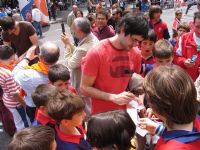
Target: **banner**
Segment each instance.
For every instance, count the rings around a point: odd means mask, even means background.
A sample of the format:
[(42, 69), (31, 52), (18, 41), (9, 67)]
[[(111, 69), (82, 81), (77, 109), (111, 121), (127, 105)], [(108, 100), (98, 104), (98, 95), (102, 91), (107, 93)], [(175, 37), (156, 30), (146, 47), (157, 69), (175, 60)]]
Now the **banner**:
[(46, 0), (18, 0), (19, 4), (20, 11), (22, 16), (23, 20), (30, 21), (31, 21), (31, 17), (32, 13), (31, 12), (32, 6), (34, 3), (41, 12), (42, 16), (42, 25), (47, 25), (49, 22), (48, 12)]
[(31, 14), (31, 9), (34, 2), (34, 0), (18, 0), (19, 4), (20, 12), (22, 16), (23, 21), (24, 20), (31, 19), (28, 17), (32, 17), (30, 16)]
[(37, 7), (41, 12), (42, 16), (42, 25), (47, 25), (49, 22), (49, 17), (48, 13), (47, 4), (46, 0), (34, 0), (34, 2)]

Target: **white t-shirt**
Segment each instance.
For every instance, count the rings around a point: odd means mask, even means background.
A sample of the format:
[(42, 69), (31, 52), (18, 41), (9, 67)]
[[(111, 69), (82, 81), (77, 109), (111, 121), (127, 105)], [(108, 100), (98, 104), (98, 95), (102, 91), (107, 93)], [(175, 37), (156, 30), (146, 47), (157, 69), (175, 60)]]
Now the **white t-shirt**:
[(42, 21), (41, 20), (41, 13), (39, 9), (38, 8), (34, 8), (32, 11), (32, 20), (38, 22)]

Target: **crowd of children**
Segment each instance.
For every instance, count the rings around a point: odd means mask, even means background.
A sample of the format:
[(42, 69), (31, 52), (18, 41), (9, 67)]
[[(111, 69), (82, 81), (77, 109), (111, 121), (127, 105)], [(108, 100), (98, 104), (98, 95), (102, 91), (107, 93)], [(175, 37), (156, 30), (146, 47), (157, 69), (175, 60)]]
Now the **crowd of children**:
[[(121, 18), (121, 10), (118, 20), (114, 20), (115, 28), (115, 35), (102, 41), (86, 53), (81, 52), (81, 60), (76, 59), (79, 63), (83, 59), (81, 68), (82, 72), (80, 87), (80, 91), (71, 86), (70, 80), (71, 74), (71, 70), (63, 64), (55, 63), (58, 59), (60, 53), (58, 48), (53, 44), (47, 42), (48, 46), (43, 46), (40, 48), (39, 63), (28, 66), (28, 62), (35, 57), (35, 46), (31, 47), (24, 56), (22, 60), (17, 61), (14, 50), (10, 47), (4, 45), (0, 46), (0, 84), (3, 93), (2, 100), (5, 107), (11, 114), (10, 123), (14, 122), (16, 128), (16, 132), (8, 146), (8, 150), (101, 150), (142, 150), (146, 149), (165, 150), (177, 149), (198, 150), (200, 146), (200, 118), (199, 114), (200, 84), (199, 68), (200, 64), (200, 12), (194, 13), (193, 28), (192, 30), (187, 22), (181, 22), (182, 12), (179, 10), (176, 11), (173, 26), (173, 38), (170, 39), (169, 31), (166, 23), (160, 19), (162, 12), (161, 7), (156, 5), (150, 7), (148, 18), (141, 13), (135, 14), (130, 12)], [(38, 85), (39, 77), (33, 81), (36, 86), (34, 89), (28, 89), (31, 93), (26, 93), (26, 86), (20, 86), (19, 80), (15, 79), (16, 67), (23, 67), (27, 69), (34, 69), (41, 73), (45, 81)], [(96, 99), (98, 113), (92, 112), (86, 114), (86, 102), (90, 98)], [(34, 106), (33, 121), (27, 114), (27, 102), (23, 99), (29, 94)], [(136, 122), (127, 109), (137, 109), (130, 105), (134, 98), (135, 103), (142, 108), (136, 111), (139, 115)], [(86, 24), (83, 19), (76, 19), (75, 23), (71, 26), (76, 27), (74, 36), (82, 35), (81, 29), (77, 28)], [(116, 87), (112, 86), (112, 81), (123, 84), (126, 80), (129, 82), (126, 86), (126, 90), (121, 91)], [(111, 19), (101, 10), (96, 14), (102, 17), (99, 22)], [(79, 42), (77, 46), (71, 44), (75, 49), (72, 55), (82, 50), (81, 48), (77, 49), (86, 38), (82, 38)], [(109, 86), (118, 91), (112, 93), (113, 89), (106, 89), (105, 82), (106, 79), (111, 79)], [(102, 44), (107, 53), (104, 53), (98, 49)], [(144, 136), (141, 136), (138, 128), (147, 132)], [(85, 92), (84, 84), (88, 85), (90, 93)], [(106, 98), (114, 95), (115, 100), (110, 101)], [(105, 109), (100, 107), (100, 103), (104, 105), (107, 111), (101, 111)], [(99, 66), (95, 68), (86, 68), (93, 65)], [(67, 38), (67, 34), (63, 33), (62, 38)], [(53, 47), (53, 51), (48, 51), (49, 47)], [(114, 53), (117, 57), (108, 57)], [(24, 62), (27, 66), (18, 66)], [(119, 8), (114, 8), (116, 15)], [(106, 69), (102, 69), (104, 65), (108, 65)], [(106, 104), (110, 105), (112, 101), (112, 105), (107, 108)], [(97, 88), (100, 83), (102, 89)], [(137, 31), (145, 26), (145, 29)], [(121, 108), (116, 110), (114, 106)], [(131, 27), (135, 24), (141, 25)], [(107, 64), (107, 61), (114, 64)], [(93, 74), (98, 74), (94, 78)], [(140, 20), (139, 23), (134, 20)], [(90, 96), (94, 93), (94, 97)], [(89, 77), (89, 80), (84, 80)], [(93, 34), (89, 32), (88, 35)]]

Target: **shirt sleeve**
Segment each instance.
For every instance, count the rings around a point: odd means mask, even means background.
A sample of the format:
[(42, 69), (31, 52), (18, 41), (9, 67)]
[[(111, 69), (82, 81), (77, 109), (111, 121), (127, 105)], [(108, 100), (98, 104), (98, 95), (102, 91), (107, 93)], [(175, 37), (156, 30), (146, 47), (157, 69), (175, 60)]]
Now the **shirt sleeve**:
[(68, 60), (67, 61), (67, 65), (69, 69), (73, 69), (78, 68), (81, 66), (81, 61), (84, 56), (85, 56), (87, 51), (85, 51), (85, 50), (80, 48), (76, 48), (76, 49), (72, 55), (70, 56), (72, 57), (67, 58)]
[(6, 78), (5, 82), (5, 86), (6, 86), (10, 94), (14, 94), (18, 93), (20, 88), (18, 84), (17, 84), (14, 79), (11, 75), (7, 78)]
[(97, 76), (100, 65), (100, 57), (97, 51), (98, 50), (91, 49), (83, 59), (82, 62), (81, 66), (82, 70), (82, 72), (86, 75), (93, 76)]
[(168, 39), (167, 40), (171, 37), (170, 36), (167, 26), (166, 29), (164, 31), (164, 36), (163, 34), (164, 39)]
[(28, 23), (27, 30), (27, 34), (28, 32), (29, 37), (35, 34), (36, 32), (33, 26), (31, 25), (33, 24)]

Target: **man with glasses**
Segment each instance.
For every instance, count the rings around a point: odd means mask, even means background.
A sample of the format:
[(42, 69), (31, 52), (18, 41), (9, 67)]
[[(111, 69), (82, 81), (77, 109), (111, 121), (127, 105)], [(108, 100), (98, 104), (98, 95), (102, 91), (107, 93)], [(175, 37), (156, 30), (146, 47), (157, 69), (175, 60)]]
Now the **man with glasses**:
[(34, 45), (38, 45), (38, 38), (34, 28), (31, 23), (27, 22), (19, 22), (10, 17), (4, 17), (0, 19), (0, 26), (2, 27), (3, 31), (2, 36), (4, 45), (12, 46), (15, 49), (17, 56), (23, 58), (23, 57), (28, 49), (32, 46)]
[(91, 112), (95, 113), (118, 109), (125, 109), (127, 104), (136, 97), (130, 92), (125, 92), (126, 88), (128, 85), (129, 80), (134, 72), (139, 73), (141, 68), (141, 56), (140, 52), (137, 47), (142, 40), (147, 36), (148, 30), (148, 22), (140, 13), (135, 16), (129, 14), (123, 18), (120, 22), (118, 26), (117, 34), (115, 36), (103, 41), (98, 45), (94, 48), (92, 48), (82, 60), (82, 75), (80, 88), (82, 93), (86, 96), (91, 97)]

